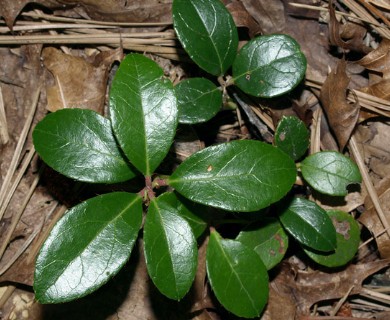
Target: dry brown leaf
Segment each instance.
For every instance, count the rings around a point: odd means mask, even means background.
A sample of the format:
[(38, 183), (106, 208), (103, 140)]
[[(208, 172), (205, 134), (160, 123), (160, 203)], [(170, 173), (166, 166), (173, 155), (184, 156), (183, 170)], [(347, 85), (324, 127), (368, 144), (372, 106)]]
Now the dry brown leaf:
[(358, 24), (348, 22), (344, 24), (340, 24), (336, 17), (335, 10), (333, 6), (333, 0), (329, 2), (329, 13), (330, 17), (329, 24), (329, 40), (332, 45), (337, 46), (344, 49), (367, 53), (371, 50), (364, 44), (363, 39), (366, 33), (366, 29)]
[(357, 63), (369, 70), (377, 72), (382, 74), (384, 79), (390, 78), (390, 40), (385, 38), (381, 42), (377, 49), (374, 50), (362, 58)]
[(4, 19), (8, 27), (11, 29), (16, 18), (23, 9), (29, 3), (36, 3), (51, 9), (62, 9), (71, 8), (76, 5), (84, 9), (87, 15), (93, 19), (97, 20), (123, 22), (167, 22), (171, 21), (171, 8), (172, 0), (133, 0), (131, 1), (119, 0), (37, 0), (2, 0), (0, 8), (0, 14)]
[(243, 27), (247, 29), (250, 37), (251, 38), (262, 33), (261, 27), (259, 25), (249, 13), (242, 2), (231, 2), (226, 6), (229, 11), (231, 14), (237, 27)]
[(44, 49), (42, 54), (44, 65), (53, 75), (55, 85), (47, 85), (47, 98), (48, 102), (47, 109), (53, 112), (60, 109), (67, 108), (74, 108), (91, 109), (103, 114), (106, 92), (108, 73), (110, 67), (113, 61), (120, 59), (121, 53), (119, 49), (101, 53), (95, 57), (91, 63), (82, 58), (65, 54), (59, 50), (51, 47)]
[(349, 139), (354, 129), (359, 117), (359, 108), (357, 103), (353, 104), (349, 103), (346, 98), (346, 91), (350, 80), (346, 73), (346, 62), (344, 59), (339, 61), (335, 71), (332, 71), (328, 76), (321, 89), (320, 100), (328, 119), (330, 126), (336, 137), (340, 150), (343, 150)]
[[(359, 219), (360, 222), (365, 225), (367, 229), (371, 232), (375, 239), (381, 258), (387, 259), (390, 258), (390, 238), (387, 232), (383, 232), (384, 227), (371, 201), (370, 197), (366, 197), (365, 206), (366, 210)], [(376, 185), (376, 189), (384, 212), (390, 212), (390, 177), (384, 179)], [(388, 217), (387, 219), (390, 224), (390, 218)]]
[(287, 263), (283, 263), (280, 271), (276, 277), (270, 283), (270, 295), (266, 310), (267, 319), (281, 319), (292, 320), (305, 315), (309, 315), (310, 307), (316, 303), (321, 301), (333, 299), (339, 299), (345, 296), (353, 286), (350, 295), (359, 294), (362, 289), (362, 283), (367, 277), (384, 268), (390, 265), (390, 260), (380, 260), (358, 265), (350, 265), (343, 270), (338, 272), (305, 271), (297, 270), (291, 265)]
[(286, 22), (284, 14), (284, 8), (283, 4), (281, 0), (275, 0), (271, 1), (267, 0), (243, 0), (242, 2), (244, 6), (249, 13), (259, 25), (262, 31), (266, 34), (273, 33), (282, 32), (285, 27)]

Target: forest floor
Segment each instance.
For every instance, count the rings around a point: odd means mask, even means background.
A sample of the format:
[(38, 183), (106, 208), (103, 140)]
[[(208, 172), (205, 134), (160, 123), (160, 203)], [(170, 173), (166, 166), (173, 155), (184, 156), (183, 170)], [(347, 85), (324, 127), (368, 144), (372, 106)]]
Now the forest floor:
[[(81, 200), (74, 183), (44, 166), (34, 150), (31, 133), (37, 122), (49, 112), (72, 107), (89, 108), (106, 115), (108, 89), (120, 61), (127, 52), (140, 52), (160, 63), (167, 77), (177, 82), (191, 75), (193, 66), (175, 38), (172, 25), (170, 0), (97, 1), (39, 0), (3, 0), (0, 9), (0, 301), (0, 319), (122, 319), (238, 319), (220, 309), (217, 305), (203, 309), (189, 296), (179, 303), (162, 297), (149, 281), (140, 243), (126, 267), (108, 284), (88, 297), (67, 304), (43, 306), (35, 301), (32, 288), (35, 257), (48, 232), (69, 207)], [(224, 0), (238, 27), (243, 41), (260, 34), (287, 33), (296, 39), (308, 60), (306, 78), (295, 96), (271, 101), (255, 100), (251, 106), (255, 116), (264, 124), (268, 134), (273, 137), (275, 125), (283, 115), (296, 115), (306, 123), (311, 132), (311, 153), (321, 150), (340, 150), (358, 164), (363, 177), (362, 187), (335, 203), (325, 199), (315, 199), (326, 208), (337, 208), (350, 213), (361, 225), (361, 245), (352, 263), (336, 270), (323, 269), (310, 263), (290, 249), (281, 266), (271, 272), (270, 299), (261, 319), (390, 319), (390, 125), (390, 4), (388, 0), (300, 0), (296, 2), (285, 0), (236, 1)], [(233, 110), (225, 109), (207, 123), (186, 129), (182, 137), (176, 141), (177, 157), (184, 158), (207, 145), (238, 139), (257, 139), (262, 137), (244, 112), (238, 108)], [(105, 188), (96, 186), (86, 192), (97, 194)]]

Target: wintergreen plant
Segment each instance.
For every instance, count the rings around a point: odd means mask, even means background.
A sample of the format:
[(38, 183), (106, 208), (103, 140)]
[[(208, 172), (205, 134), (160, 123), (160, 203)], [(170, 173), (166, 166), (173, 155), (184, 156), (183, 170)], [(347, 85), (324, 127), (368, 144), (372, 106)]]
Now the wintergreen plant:
[[(226, 87), (235, 85), (248, 95), (269, 98), (287, 93), (296, 87), (304, 77), (307, 62), (296, 41), (287, 35), (270, 35), (254, 38), (239, 50), (237, 30), (230, 14), (219, 0), (173, 0), (174, 28), (181, 43), (195, 64), (211, 75), (218, 77), (220, 87), (206, 78), (194, 78), (185, 80), (174, 87), (155, 62), (139, 54), (128, 54), (121, 63), (112, 84), (109, 101), (109, 119), (90, 110), (66, 109), (49, 114), (37, 125), (33, 133), (34, 146), (45, 163), (64, 175), (81, 182), (112, 184), (143, 176), (145, 182), (139, 193), (113, 192), (100, 195), (74, 206), (58, 221), (40, 250), (36, 263), (34, 286), (37, 300), (42, 303), (58, 303), (80, 298), (99, 288), (118, 272), (128, 260), (141, 229), (148, 274), (161, 293), (172, 299), (179, 300), (185, 296), (194, 281), (198, 260), (197, 239), (203, 234), (209, 235), (206, 259), (207, 277), (215, 296), (226, 309), (239, 316), (251, 318), (259, 315), (268, 301), (268, 270), (279, 263), (287, 250), (289, 236), (298, 241), (312, 260), (327, 266), (339, 266), (348, 262), (357, 250), (359, 231), (355, 221), (346, 213), (335, 211), (327, 212), (315, 203), (302, 197), (293, 197), (290, 192), (299, 173), (310, 187), (321, 193), (339, 196), (346, 195), (348, 184), (360, 182), (361, 178), (356, 165), (348, 158), (337, 152), (320, 152), (304, 158), (309, 144), (309, 135), (304, 123), (292, 116), (281, 119), (275, 134), (275, 145), (253, 140), (234, 141), (208, 147), (190, 156), (168, 176), (158, 175), (158, 168), (166, 157), (174, 139), (178, 123), (190, 124), (210, 120), (221, 107)], [(218, 225), (211, 225), (212, 218), (204, 219), (206, 207), (217, 208), (251, 217), (235, 239), (225, 239), (218, 230), (225, 220), (219, 219)], [(250, 214), (271, 207), (272, 215)], [(156, 187), (168, 186), (168, 191), (156, 196)], [(339, 224), (349, 224), (350, 228), (338, 228)], [(231, 67), (232, 75), (226, 73)]]

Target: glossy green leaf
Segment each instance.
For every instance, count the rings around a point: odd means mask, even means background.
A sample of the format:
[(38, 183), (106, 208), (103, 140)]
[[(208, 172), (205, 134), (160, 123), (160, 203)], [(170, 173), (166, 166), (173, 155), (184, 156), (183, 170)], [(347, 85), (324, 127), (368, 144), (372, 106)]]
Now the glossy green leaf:
[(306, 246), (315, 250), (327, 252), (332, 251), (336, 248), (336, 232), (331, 220), (324, 209), (323, 209), (314, 202), (301, 198), (294, 198), (280, 215), (280, 220), (283, 226), (297, 241)]
[(79, 181), (98, 183), (113, 183), (125, 181), (135, 176), (136, 170), (129, 166), (128, 160), (123, 157), (114, 137), (109, 120), (91, 110), (79, 109), (64, 109), (47, 115), (44, 119), (37, 124), (33, 132), (33, 140), (35, 148), (45, 163), (46, 163), (55, 170), (66, 176)]
[(175, 86), (175, 92), (176, 94), (179, 112), (179, 122), (186, 124), (193, 124), (207, 121), (216, 115), (216, 114), (220, 109), (222, 105), (222, 92), (210, 81), (204, 78), (191, 78), (182, 81)]
[(151, 200), (144, 227), (144, 247), (146, 263), (148, 272), (153, 282), (161, 293), (172, 299), (179, 300), (187, 293), (191, 286), (195, 276), (197, 265), (197, 246), (196, 241), (190, 226), (186, 220), (179, 215), (176, 206), (176, 200), (168, 192), (156, 198)]
[(167, 182), (184, 196), (192, 201), (232, 211), (241, 211), (246, 212), (255, 211), (268, 206), (282, 198), (291, 188), (296, 178), (296, 169), (293, 160), (283, 152), (272, 146), (255, 140), (241, 140), (222, 144), (206, 148), (190, 156), (178, 167)]
[(171, 146), (176, 131), (177, 121), (177, 111), (176, 100), (172, 83), (163, 77), (163, 70), (153, 61), (140, 54), (129, 54), (121, 63), (113, 81), (110, 93), (110, 108), (113, 130), (124, 152), (134, 166), (145, 175), (150, 176), (165, 157)]
[(206, 255), (206, 265), (208, 278), (215, 295), (221, 304), (228, 310), (238, 316), (248, 318), (258, 317), (267, 302), (268, 296), (268, 276), (266, 268), (258, 255), (251, 249), (244, 245), (239, 241), (222, 239), (218, 233), (215, 231), (211, 233)]
[(218, 76), (223, 75), (233, 62), (237, 52), (238, 42), (238, 33), (232, 17), (228, 11), (220, 0), (174, 0), (172, 6), (174, 28), (179, 39), (184, 48), (194, 62), (200, 67), (209, 73)]
[(142, 199), (137, 195), (124, 192), (115, 192), (93, 198), (70, 209), (56, 224), (41, 248), (36, 261), (34, 284), (35, 298), (41, 303), (59, 303), (69, 301), (87, 295), (100, 287), (119, 271), (128, 259), (138, 235), (142, 220)]
[(316, 153), (306, 158), (301, 164), (301, 168), (302, 174), (307, 183), (314, 189), (321, 193), (337, 196), (342, 196), (347, 194), (347, 186), (356, 183), (360, 183), (362, 179), (360, 172), (356, 164), (349, 158), (337, 152), (330, 151)]
[(325, 253), (311, 250), (307, 248), (304, 249), (311, 259), (320, 264), (329, 267), (338, 267), (347, 264), (355, 255), (358, 249), (360, 241), (360, 232), (359, 225), (351, 215), (345, 212), (337, 210), (331, 210), (327, 212), (335, 227), (337, 234), (337, 246), (335, 251), (331, 253)]
[(233, 64), (233, 75), (235, 83), (239, 88), (248, 94), (255, 96), (268, 98), (284, 94), (292, 90), (303, 80), (306, 70), (306, 59), (304, 55), (301, 51), (298, 43), (294, 39), (287, 35), (267, 35), (254, 38), (241, 48)]
[(242, 243), (256, 252), (260, 257), (267, 269), (269, 270), (278, 264), (283, 258), (288, 247), (288, 237), (278, 220), (274, 218), (265, 218), (260, 221), (251, 224), (239, 233), (236, 240)]
[(206, 218), (209, 211), (209, 207), (193, 202), (175, 193), (171, 193), (176, 197), (177, 201), (177, 207), (179, 215), (183, 217), (190, 225), (195, 237), (196, 238), (200, 237), (207, 227), (207, 222)]
[(305, 125), (299, 118), (292, 116), (284, 116), (279, 123), (276, 130), (275, 135), (275, 145), (289, 155), (295, 160), (297, 160), (303, 156), (306, 152), (309, 146), (309, 132)]

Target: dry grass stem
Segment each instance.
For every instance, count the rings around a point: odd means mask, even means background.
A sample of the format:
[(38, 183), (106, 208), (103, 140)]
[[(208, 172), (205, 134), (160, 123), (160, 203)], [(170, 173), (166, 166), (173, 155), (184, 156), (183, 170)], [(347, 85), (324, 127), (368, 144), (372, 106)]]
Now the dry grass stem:
[(6, 286), (1, 296), (0, 297), (0, 309), (2, 309), (5, 304), (9, 299), (13, 293), (15, 291), (16, 287), (12, 285), (8, 285), (10, 286)]
[(350, 150), (353, 155), (357, 165), (358, 165), (360, 171), (363, 178), (363, 183), (365, 184), (368, 194), (370, 197), (377, 212), (378, 216), (388, 235), (390, 236), (390, 226), (388, 222), (385, 214), (380, 203), (379, 197), (374, 187), (363, 159), (359, 150), (356, 140), (354, 136), (352, 136), (349, 141), (349, 146)]
[(0, 146), (5, 144), (8, 143), (9, 139), (8, 127), (7, 120), (2, 92), (2, 89), (0, 85)]
[(30, 146), (30, 151), (27, 157), (25, 158), (21, 167), (18, 174), (15, 179), (4, 200), (1, 204), (0, 209), (0, 217), (2, 217), (3, 216), (16, 189), (24, 175), (27, 168), (29, 166), (32, 159), (35, 154), (34, 146)]
[[(9, 190), (12, 178), (13, 177), (17, 167), (21, 154), (24, 145), (29, 131), (31, 127), (32, 122), (38, 103), (41, 90), (41, 87), (38, 87), (33, 97), (32, 104), (24, 126), (18, 140), (18, 142), (12, 159), (0, 190), (0, 207), (2, 207), (5, 201), (7, 192)], [(0, 220), (2, 219), (3, 215), (0, 215)]]
[(14, 231), (17, 225), (29, 202), (31, 197), (35, 191), (36, 186), (37, 187), (40, 177), (38, 173), (31, 184), (31, 185), (27, 194), (24, 201), (18, 211), (14, 216), (13, 214), (12, 220), (10, 225), (7, 229), (7, 231), (4, 242), (1, 244), (0, 251), (0, 259), (2, 258)]
[[(357, 20), (367, 23), (375, 27), (386, 30), (388, 27), (380, 23), (374, 19), (368, 19), (364, 17), (366, 16), (355, 16), (357, 15), (338, 11), (336, 10), (335, 12), (338, 17), (342, 16), (356, 21)], [(321, 11), (326, 12), (330, 9), (324, 7), (320, 7), (317, 5), (310, 5), (298, 3), (291, 2), (288, 4), (294, 7), (307, 9), (317, 11)]]
[(321, 149), (321, 120), (323, 113), (321, 108), (319, 108), (314, 111), (313, 115), (313, 119), (311, 128), (310, 137), (311, 141), (310, 146), (310, 154), (313, 154), (320, 151)]

